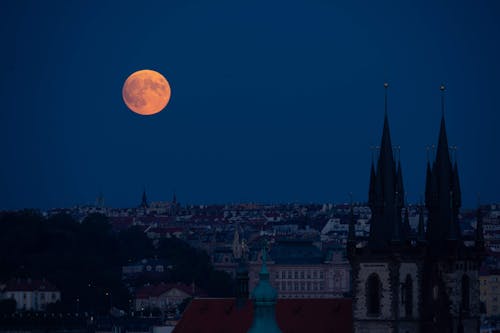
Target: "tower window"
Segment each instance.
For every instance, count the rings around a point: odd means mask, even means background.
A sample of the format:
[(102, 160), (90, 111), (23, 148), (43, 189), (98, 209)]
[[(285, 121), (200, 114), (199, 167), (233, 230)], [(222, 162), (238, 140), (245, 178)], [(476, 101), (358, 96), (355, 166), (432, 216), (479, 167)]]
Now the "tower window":
[(368, 278), (366, 285), (366, 299), (367, 315), (372, 316), (376, 316), (380, 315), (380, 309), (381, 287), (381, 281), (376, 273), (372, 273)]
[(410, 317), (412, 316), (413, 308), (413, 282), (412, 277), (408, 274), (406, 277), (405, 281), (402, 286), (402, 299), (404, 306), (405, 311), (405, 315), (406, 317)]
[(463, 311), (467, 312), (469, 311), (470, 297), (470, 283), (469, 278), (468, 276), (464, 274), (462, 278), (462, 298), (461, 303)]

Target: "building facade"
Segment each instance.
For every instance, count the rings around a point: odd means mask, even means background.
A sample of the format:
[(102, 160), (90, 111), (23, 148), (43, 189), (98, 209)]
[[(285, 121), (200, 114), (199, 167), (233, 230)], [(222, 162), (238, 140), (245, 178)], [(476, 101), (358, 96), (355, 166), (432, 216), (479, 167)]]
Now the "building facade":
[(54, 303), (61, 300), (61, 293), (55, 286), (48, 282), (43, 280), (21, 279), (13, 279), (7, 283), (2, 294), (4, 299), (14, 299), (16, 302), (16, 309), (23, 311), (44, 311), (48, 304)]
[[(339, 249), (332, 249), (322, 252), (309, 240), (283, 240), (275, 242), (271, 249), (267, 264), (270, 275), (270, 283), (277, 290), (279, 298), (336, 298), (343, 297), (350, 291), (350, 266), (343, 250)], [(262, 260), (259, 255), (254, 261), (249, 262), (249, 289), (251, 293), (259, 281), (259, 272)]]

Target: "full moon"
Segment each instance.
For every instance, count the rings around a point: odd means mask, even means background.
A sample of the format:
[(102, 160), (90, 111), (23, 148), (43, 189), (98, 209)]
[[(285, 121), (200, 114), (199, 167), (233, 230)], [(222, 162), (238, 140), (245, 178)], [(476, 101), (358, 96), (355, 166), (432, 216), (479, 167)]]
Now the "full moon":
[(170, 85), (163, 75), (153, 70), (140, 70), (131, 74), (126, 80), (123, 86), (122, 93), (123, 99), (128, 108), (135, 113), (142, 115), (153, 115), (163, 110), (169, 101), (171, 94)]

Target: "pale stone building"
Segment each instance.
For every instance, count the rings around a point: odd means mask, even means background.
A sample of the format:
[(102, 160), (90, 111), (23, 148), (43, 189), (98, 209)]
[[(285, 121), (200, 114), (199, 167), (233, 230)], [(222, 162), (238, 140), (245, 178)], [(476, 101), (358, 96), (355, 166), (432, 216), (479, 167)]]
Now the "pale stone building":
[(16, 302), (16, 309), (24, 311), (44, 311), (48, 304), (55, 303), (61, 299), (61, 293), (54, 285), (44, 280), (20, 279), (11, 279), (6, 285), (3, 291), (3, 299), (14, 299)]
[[(350, 291), (350, 266), (343, 249), (331, 249), (323, 253), (315, 246), (311, 240), (281, 240), (272, 245), (268, 259), (267, 264), (270, 275), (270, 283), (278, 292), (278, 298), (335, 298), (342, 297)], [(257, 285), (262, 258), (259, 256), (249, 263), (249, 289), (251, 293)]]

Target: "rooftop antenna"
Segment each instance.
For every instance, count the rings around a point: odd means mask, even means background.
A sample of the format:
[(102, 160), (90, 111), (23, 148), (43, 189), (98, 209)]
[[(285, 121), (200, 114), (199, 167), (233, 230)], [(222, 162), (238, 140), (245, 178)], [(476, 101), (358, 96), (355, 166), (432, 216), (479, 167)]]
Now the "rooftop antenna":
[(387, 103), (388, 105), (387, 98), (387, 92), (389, 85), (386, 81), (384, 84), (385, 95), (384, 93), (385, 105), (385, 116), (387, 116)]

